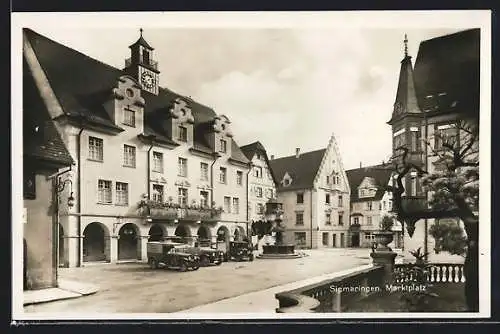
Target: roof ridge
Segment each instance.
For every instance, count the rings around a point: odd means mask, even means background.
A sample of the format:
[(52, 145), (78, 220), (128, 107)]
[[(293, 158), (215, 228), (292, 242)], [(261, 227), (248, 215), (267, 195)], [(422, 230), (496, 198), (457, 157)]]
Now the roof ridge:
[[(316, 153), (322, 151), (326, 151), (326, 148), (321, 148), (323, 149), (312, 150), (314, 151), (301, 152), (300, 155), (301, 156), (307, 154)], [(281, 157), (273, 159), (273, 161), (279, 160), (287, 158), (294, 158), (297, 156), (295, 155), (288, 155), (290, 156)]]

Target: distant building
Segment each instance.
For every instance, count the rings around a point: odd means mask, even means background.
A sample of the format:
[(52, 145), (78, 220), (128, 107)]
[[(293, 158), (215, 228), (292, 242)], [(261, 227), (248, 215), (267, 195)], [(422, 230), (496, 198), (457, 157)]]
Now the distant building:
[[(23, 285), (25, 290), (49, 288), (57, 286), (58, 247), (59, 243), (57, 217), (58, 199), (57, 184), (58, 176), (63, 176), (74, 163), (44, 104), (31, 73), (25, 71), (23, 77), (23, 108), (22, 112), (23, 122), (23, 207), (24, 211), (23, 234)], [(23, 58), (23, 67), (26, 68), (26, 58)], [(12, 222), (19, 222), (15, 218)]]
[[(235, 141), (229, 118), (191, 99), (159, 86), (160, 71), (154, 56), (154, 50), (142, 36), (130, 46), (130, 54), (123, 69), (115, 68), (49, 39), (29, 29), (23, 29), (25, 73), (33, 76), (37, 93), (41, 98), (76, 164), (72, 178), (76, 206), (68, 209), (61, 201), (60, 219), (61, 251), (59, 261), (61, 265), (73, 267), (89, 262), (147, 261), (146, 246), (148, 240), (157, 240), (170, 236), (179, 236), (190, 242), (200, 241), (213, 242), (218, 239), (227, 242), (244, 237), (248, 232), (247, 209), (247, 179), (250, 163)], [(69, 192), (67, 188), (60, 196), (67, 199)]]
[[(392, 116), (388, 123), (392, 127), (393, 153), (400, 147), (407, 147), (413, 161), (418, 162), (421, 167), (431, 173), (439, 167), (438, 156), (432, 152), (440, 149), (440, 140), (436, 133), (460, 137), (455, 124), (462, 119), (479, 119), (479, 83), (480, 29), (471, 29), (423, 41), (420, 44), (414, 69), (406, 47), (407, 41), (405, 37), (405, 53), (401, 65), (399, 80)], [(405, 252), (421, 247), (432, 254), (434, 250), (434, 239), (428, 236), (428, 229), (436, 222), (433, 218), (416, 222), (416, 227), (413, 237), (409, 238), (405, 229)], [(411, 172), (405, 179), (405, 198), (424, 203), (429, 195), (422, 190), (420, 178)], [(430, 149), (427, 142), (431, 145)]]
[(350, 191), (348, 179), (344, 170), (338, 146), (333, 134), (327, 148), (303, 153), (297, 147), (295, 155), (274, 159), (270, 161), (271, 168), (278, 181), (277, 196), (279, 202), (283, 203), (284, 221), (287, 229), (284, 236), (284, 241), (294, 243), (300, 248), (347, 247), (347, 236), (349, 224), (349, 211)]
[(276, 186), (277, 182), (270, 167), (267, 153), (263, 145), (258, 141), (241, 147), (242, 152), (243, 152), (252, 165), (248, 178), (248, 199), (248, 213), (247, 220), (250, 222), (264, 220), (264, 217), (266, 205), (269, 199), (276, 197)]
[[(346, 172), (349, 182), (351, 191), (350, 208), (350, 223), (348, 239), (348, 245), (351, 247), (371, 247), (375, 239), (374, 232), (381, 229), (380, 223), (385, 215), (389, 216), (392, 209), (392, 193), (387, 190), (387, 185), (391, 184), (391, 176), (393, 172), (381, 166), (377, 165), (348, 170)], [(402, 228), (400, 223), (394, 219), (392, 230), (394, 233), (394, 240), (389, 246), (393, 248), (402, 248)]]

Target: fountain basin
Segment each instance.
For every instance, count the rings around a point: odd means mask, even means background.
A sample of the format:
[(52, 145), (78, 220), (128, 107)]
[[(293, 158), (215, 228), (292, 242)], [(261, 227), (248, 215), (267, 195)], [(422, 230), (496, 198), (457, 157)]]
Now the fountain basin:
[(296, 253), (294, 249), (295, 245), (291, 244), (279, 244), (277, 245), (266, 245), (262, 246), (263, 248), (263, 253), (258, 255), (257, 254), (257, 258), (266, 259), (287, 259), (300, 258), (304, 256), (302, 254)]

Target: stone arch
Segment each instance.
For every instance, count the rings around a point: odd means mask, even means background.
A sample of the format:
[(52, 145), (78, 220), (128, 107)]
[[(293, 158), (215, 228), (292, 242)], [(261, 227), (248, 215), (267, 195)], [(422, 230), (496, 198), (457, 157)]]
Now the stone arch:
[(139, 229), (135, 224), (131, 223), (125, 223), (120, 229), (118, 235), (118, 260), (132, 260), (141, 259), (141, 246), (140, 233)]
[(92, 222), (86, 226), (83, 232), (83, 262), (102, 261), (110, 261), (110, 244), (109, 231), (107, 227), (103, 224), (99, 222)]
[(227, 243), (228, 244), (230, 240), (231, 235), (229, 229), (225, 226), (223, 225), (219, 227), (217, 231), (217, 241), (219, 242), (223, 241)]
[(233, 236), (234, 241), (243, 241), (245, 238), (246, 240), (246, 233), (244, 228), (240, 226), (236, 226), (234, 231)]
[(168, 235), (167, 230), (162, 224), (154, 224), (150, 227), (149, 231), (148, 235), (149, 235), (148, 241), (159, 241), (161, 240)]
[(192, 236), (191, 233), (190, 227), (184, 224), (179, 224), (181, 225), (178, 225), (174, 233), (176, 237), (177, 236), (185, 238), (189, 238)]
[(197, 239), (198, 243), (202, 246), (210, 246), (212, 238), (211, 231), (209, 227), (205, 225), (201, 225), (198, 229), (197, 234)]

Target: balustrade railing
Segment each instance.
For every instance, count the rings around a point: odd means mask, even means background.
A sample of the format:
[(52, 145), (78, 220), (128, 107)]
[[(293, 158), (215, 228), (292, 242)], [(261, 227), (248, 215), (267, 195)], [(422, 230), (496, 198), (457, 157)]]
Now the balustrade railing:
[[(425, 278), (427, 282), (432, 283), (463, 283), (466, 279), (464, 273), (464, 268), (463, 264), (441, 263), (443, 264), (428, 264), (428, 268), (426, 271)], [(394, 278), (397, 283), (401, 283), (414, 281), (416, 279), (415, 274), (407, 270), (414, 265), (408, 264), (396, 264), (394, 270)]]

